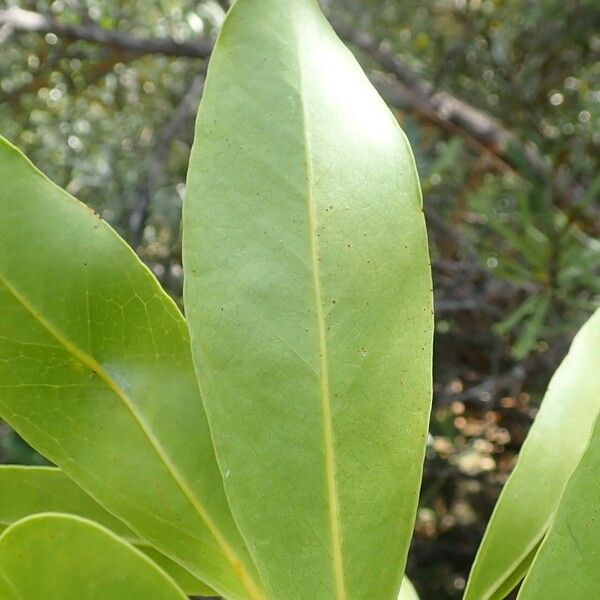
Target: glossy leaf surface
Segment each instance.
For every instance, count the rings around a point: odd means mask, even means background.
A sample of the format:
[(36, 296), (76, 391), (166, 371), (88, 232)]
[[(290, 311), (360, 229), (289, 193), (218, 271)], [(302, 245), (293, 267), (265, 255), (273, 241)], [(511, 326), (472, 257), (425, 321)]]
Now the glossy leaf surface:
[(173, 578), (188, 595), (199, 595), (208, 596), (215, 595), (212, 590), (180, 566), (155, 550), (120, 521), (104, 509), (66, 476), (60, 469), (49, 467), (30, 467), (3, 465), (0, 469), (0, 532), (22, 519), (33, 514), (46, 512), (67, 513), (85, 518), (105, 527), (146, 554)]
[(31, 600), (35, 599), (54, 600), (125, 600), (138, 599), (167, 600), (185, 600), (186, 596), (171, 579), (144, 555), (106, 529), (79, 517), (49, 513), (26, 518), (9, 527), (0, 537), (0, 596), (5, 600)]
[[(519, 593), (518, 600), (560, 599), (579, 600), (590, 600), (598, 597), (600, 589), (600, 502), (600, 419), (597, 418), (590, 444), (573, 473), (566, 486), (549, 530), (535, 558)], [(597, 370), (600, 363), (600, 331), (597, 338), (598, 344), (594, 358)], [(600, 396), (600, 384), (596, 390)]]
[(580, 458), (590, 437), (594, 421), (600, 407), (600, 311), (597, 311), (583, 327), (575, 338), (568, 354), (550, 382), (548, 390), (521, 451), (517, 464), (498, 501), (481, 545), (469, 579), (465, 600), (482, 600), (503, 598), (523, 577), (556, 509), (565, 484)]
[(247, 598), (253, 590), (251, 561), (228, 508), (192, 366), (187, 329), (182, 315), (128, 246), (95, 214), (44, 177), (20, 152), (2, 139), (0, 143), (0, 332), (0, 413), (30, 444), (61, 468), (95, 499), (153, 545), (182, 564), (220, 592), (236, 598)]
[(238, 0), (228, 15), (212, 57), (197, 124), (184, 209), (185, 304), (194, 357), (217, 454), (232, 510), (273, 599), (397, 598), (415, 513), (430, 406), (432, 315), (431, 282), (418, 178), (409, 145), (395, 120), (348, 51), (333, 33), (314, 0)]

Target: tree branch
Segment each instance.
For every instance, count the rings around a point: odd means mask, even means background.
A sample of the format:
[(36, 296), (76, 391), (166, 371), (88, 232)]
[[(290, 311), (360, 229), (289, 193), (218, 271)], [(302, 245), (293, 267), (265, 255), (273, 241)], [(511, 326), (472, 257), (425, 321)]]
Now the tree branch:
[(136, 203), (129, 218), (129, 227), (133, 244), (140, 244), (148, 214), (148, 209), (152, 196), (163, 174), (165, 164), (171, 145), (187, 121), (194, 113), (198, 105), (203, 88), (205, 76), (204, 71), (194, 79), (167, 123), (161, 132), (148, 161), (147, 173), (140, 185)]
[(155, 38), (139, 37), (123, 31), (103, 29), (94, 24), (78, 25), (65, 24), (36, 12), (21, 9), (16, 6), (0, 11), (0, 26), (7, 26), (16, 31), (45, 33), (52, 33), (63, 39), (74, 40), (83, 40), (106, 46), (112, 47), (138, 54), (161, 54), (169, 56), (201, 58), (206, 59), (212, 51), (213, 41), (201, 38), (191, 42), (177, 42), (169, 38)]
[[(435, 90), (434, 86), (416, 73), (392, 51), (376, 41), (364, 32), (337, 23), (333, 26), (343, 39), (368, 55), (394, 79), (377, 74), (371, 76), (374, 84), (390, 104), (408, 111), (454, 135), (461, 135), (476, 151), (487, 153), (496, 169), (504, 170), (508, 167), (518, 171), (520, 165), (514, 155), (514, 151), (524, 158), (532, 172), (543, 178), (548, 171), (543, 159), (534, 144), (524, 142), (495, 119), (449, 93)], [(0, 25), (18, 31), (45, 33), (52, 33), (64, 39), (83, 40), (137, 54), (158, 54), (181, 57), (208, 58), (214, 45), (211, 40), (203, 39), (180, 43), (168, 38), (151, 38), (135, 36), (124, 31), (103, 29), (94, 24), (76, 25), (65, 24), (39, 13), (12, 7), (0, 12)]]
[(443, 91), (436, 91), (432, 83), (418, 75), (394, 52), (372, 38), (364, 32), (335, 22), (334, 27), (340, 37), (366, 54), (388, 73), (392, 74), (395, 79), (378, 75), (373, 76), (373, 82), (383, 96), (393, 105), (418, 115), (453, 134), (459, 134), (467, 138), (468, 142), (488, 151), (512, 168), (517, 169), (519, 165), (515, 163), (510, 150), (516, 150), (526, 161), (529, 167), (536, 176), (543, 177), (547, 174), (547, 168), (541, 155), (535, 145), (523, 142), (497, 120), (453, 95)]

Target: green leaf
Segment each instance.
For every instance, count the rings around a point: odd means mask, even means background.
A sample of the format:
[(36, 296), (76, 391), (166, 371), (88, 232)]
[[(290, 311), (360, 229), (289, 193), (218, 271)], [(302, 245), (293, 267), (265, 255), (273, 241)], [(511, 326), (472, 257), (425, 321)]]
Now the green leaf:
[(182, 315), (128, 246), (97, 215), (46, 179), (20, 152), (2, 139), (0, 143), (0, 334), (0, 416), (8, 421), (31, 445), (57, 465), (95, 499), (145, 539), (221, 593), (232, 598), (260, 597), (253, 579), (252, 564), (228, 508), (193, 369), (186, 325)]
[(53, 467), (35, 467), (11, 465), (0, 465), (0, 528), (5, 529), (20, 520), (35, 513), (46, 512), (67, 513), (79, 516), (95, 522), (107, 528), (130, 543), (141, 543), (141, 539), (119, 520), (105, 510), (58, 469)]
[(195, 362), (217, 454), (232, 510), (272, 597), (282, 600), (304, 596), (315, 600), (375, 597), (380, 600), (397, 598), (415, 514), (429, 416), (431, 389), (432, 297), (426, 235), (417, 175), (408, 140), (347, 49), (338, 40), (313, 0), (238, 0), (228, 15), (211, 60), (192, 150), (184, 212), (185, 303)]
[(538, 336), (545, 323), (547, 316), (551, 306), (551, 295), (548, 293), (544, 293), (537, 297), (537, 301), (531, 315), (525, 325), (519, 337), (514, 344), (512, 350), (512, 354), (518, 360), (523, 360), (535, 346), (538, 340)]
[(148, 598), (154, 600), (186, 600), (186, 596), (167, 575), (143, 554), (106, 529), (90, 521), (75, 516), (46, 513), (24, 518), (8, 528), (0, 537), (0, 594), (3, 600), (25, 600), (41, 598), (45, 600), (126, 600)]
[[(600, 419), (597, 419), (589, 445), (566, 485), (550, 528), (535, 558), (518, 596), (519, 600), (559, 599), (580, 600), (590, 600), (597, 597), (600, 589), (600, 570), (598, 560), (600, 553), (600, 513), (598, 501), (600, 494)], [(594, 358), (596, 371), (600, 362), (600, 345), (595, 348)], [(595, 391), (600, 397), (600, 381)]]
[(581, 210), (585, 208), (597, 200), (600, 195), (600, 174), (591, 181), (591, 184), (588, 189), (584, 192), (579, 200), (576, 205), (577, 209)]
[(180, 566), (155, 550), (120, 521), (105, 510), (67, 477), (60, 469), (49, 467), (29, 467), (2, 465), (0, 469), (0, 532), (21, 519), (33, 514), (45, 512), (67, 513), (82, 517), (102, 525), (149, 556), (169, 574), (188, 595), (216, 595), (212, 590)]
[(502, 599), (523, 577), (556, 509), (565, 483), (577, 464), (589, 440), (594, 420), (600, 407), (600, 372), (598, 360), (600, 353), (600, 311), (597, 311), (583, 327), (575, 338), (568, 354), (552, 379), (540, 409), (521, 451), (518, 462), (497, 503), (472, 569), (465, 595), (465, 600)]
[(397, 600), (419, 600), (419, 597), (413, 585), (408, 578), (405, 576), (402, 581), (399, 595)]
[(509, 332), (533, 311), (539, 300), (539, 295), (530, 295), (512, 312), (500, 322), (494, 326), (495, 329), (501, 336)]

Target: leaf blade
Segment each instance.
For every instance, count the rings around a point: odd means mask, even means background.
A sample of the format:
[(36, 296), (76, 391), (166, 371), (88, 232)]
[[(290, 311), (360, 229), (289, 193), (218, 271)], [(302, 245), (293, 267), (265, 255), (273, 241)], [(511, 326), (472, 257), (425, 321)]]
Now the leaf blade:
[(498, 588), (508, 593), (507, 582), (514, 587), (525, 573), (523, 566), (527, 558), (543, 539), (566, 482), (582, 454), (590, 437), (594, 420), (600, 407), (600, 376), (596, 364), (600, 348), (600, 311), (597, 311), (582, 328), (574, 340), (568, 354), (550, 382), (548, 390), (522, 449), (518, 462), (504, 488), (496, 505), (474, 563), (465, 594), (465, 600), (495, 599)]
[[(244, 581), (254, 576), (253, 565), (229, 511), (193, 369), (185, 320), (138, 258), (106, 223), (42, 175), (18, 150), (0, 137), (0, 204), (6, 216), (0, 223), (0, 414), (33, 446), (59, 466), (96, 500), (163, 551), (227, 596), (245, 598), (248, 593)], [(194, 440), (193, 450), (187, 440)]]
[[(290, 599), (299, 588), (312, 598), (343, 598), (349, 594), (397, 598), (414, 514), (430, 403), (431, 288), (419, 187), (411, 152), (394, 119), (322, 17), (315, 2), (295, 0), (286, 4), (239, 0), (228, 14), (212, 57), (198, 119), (184, 208), (184, 295), (196, 367), (225, 484), (236, 519), (273, 597)], [(384, 546), (381, 562), (364, 548)], [(343, 398), (362, 408), (345, 411)], [(284, 517), (286, 513), (303, 515), (295, 524)], [(290, 572), (289, 564), (303, 564), (302, 572)], [(227, 93), (234, 81), (237, 93)]]
[(22, 519), (34, 514), (47, 512), (72, 514), (99, 524), (142, 551), (170, 575), (187, 594), (209, 596), (214, 594), (211, 589), (180, 566), (155, 550), (119, 520), (105, 510), (72, 481), (59, 469), (52, 467), (28, 467), (9, 465), (0, 465), (0, 534), (7, 528)]
[(186, 596), (167, 575), (142, 554), (106, 529), (90, 521), (75, 516), (46, 513), (25, 518), (10, 526), (0, 537), (0, 570), (12, 593), (7, 599), (15, 600), (42, 597), (52, 600), (98, 600), (109, 597), (117, 600), (131, 598), (154, 598), (158, 600), (184, 600)]
[[(598, 497), (600, 486), (598, 475), (600, 471), (600, 420), (596, 417), (594, 428), (589, 444), (567, 483), (547, 534), (534, 560), (519, 592), (518, 600), (533, 600), (539, 598), (569, 598), (575, 600), (582, 600), (595, 597), (600, 589), (600, 571), (598, 567), (598, 555), (600, 551), (598, 519)], [(600, 346), (595, 356), (597, 364), (600, 353)], [(600, 394), (600, 385), (597, 390)]]

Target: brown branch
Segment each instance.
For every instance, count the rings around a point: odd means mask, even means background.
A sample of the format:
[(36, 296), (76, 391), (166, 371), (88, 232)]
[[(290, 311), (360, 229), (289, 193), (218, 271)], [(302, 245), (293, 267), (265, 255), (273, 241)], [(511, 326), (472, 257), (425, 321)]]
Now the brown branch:
[(510, 170), (515, 170), (515, 166), (505, 160), (505, 151), (501, 152), (496, 148), (473, 136), (468, 129), (460, 127), (447, 118), (446, 113), (442, 114), (436, 112), (425, 102), (420, 102), (409, 88), (388, 74), (374, 73), (370, 75), (371, 82), (390, 106), (415, 116), (419, 120), (433, 125), (450, 135), (461, 137), (474, 152), (479, 154), (491, 164), (496, 171), (503, 172)]
[[(382, 69), (393, 75), (394, 79), (377, 74), (372, 75), (373, 82), (390, 104), (408, 111), (454, 135), (460, 135), (477, 151), (487, 154), (496, 169), (505, 170), (509, 166), (514, 169), (518, 169), (511, 149), (523, 156), (532, 172), (542, 178), (548, 172), (543, 159), (534, 144), (524, 142), (495, 119), (449, 93), (435, 90), (434, 86), (419, 75), (396, 54), (361, 31), (335, 23), (336, 32), (348, 43), (369, 55)], [(213, 41), (204, 39), (180, 43), (168, 38), (153, 38), (141, 37), (117, 30), (105, 30), (94, 24), (68, 25), (39, 13), (12, 7), (0, 12), (0, 26), (9, 27), (17, 31), (52, 33), (64, 39), (83, 40), (137, 54), (161, 54), (169, 56), (207, 58), (212, 51)]]
[(374, 84), (390, 104), (417, 114), (452, 134), (458, 134), (466, 138), (470, 145), (490, 153), (496, 159), (516, 170), (519, 165), (515, 163), (509, 150), (516, 150), (526, 161), (530, 169), (536, 176), (543, 177), (547, 174), (548, 170), (542, 157), (535, 145), (521, 141), (517, 136), (492, 117), (468, 104), (450, 93), (436, 90), (431, 82), (420, 76), (395, 53), (384, 45), (376, 41), (364, 32), (335, 22), (334, 27), (340, 37), (366, 54), (388, 73), (393, 75), (394, 79), (375, 74), (373, 78)]
[(162, 177), (165, 165), (172, 143), (188, 120), (196, 111), (204, 85), (205, 75), (204, 71), (194, 79), (167, 123), (161, 132), (149, 159), (146, 175), (140, 185), (136, 203), (129, 218), (129, 227), (133, 244), (140, 244), (148, 215), (148, 209), (152, 195), (155, 191)]
[(0, 11), (0, 26), (5, 26), (17, 31), (44, 33), (52, 33), (63, 39), (74, 40), (83, 40), (139, 54), (161, 54), (169, 56), (201, 58), (207, 58), (212, 51), (213, 44), (211, 40), (203, 39), (187, 42), (178, 42), (169, 38), (150, 38), (136, 36), (123, 31), (103, 29), (94, 24), (78, 25), (66, 24), (36, 12), (24, 10), (17, 7), (13, 7)]
[[(558, 188), (552, 169), (535, 144), (521, 139), (498, 120), (447, 92), (436, 90), (434, 85), (419, 75), (393, 51), (364, 32), (335, 22), (334, 27), (340, 37), (366, 54), (380, 66), (388, 75), (374, 74), (371, 80), (389, 104), (413, 113), (422, 119), (431, 122), (452, 135), (460, 135), (474, 149), (485, 154), (497, 170), (505, 170), (507, 166), (525, 179), (548, 183), (555, 204), (570, 213), (577, 209), (581, 192), (576, 184), (568, 186), (562, 193), (556, 193)], [(588, 206), (581, 211), (581, 216), (588, 224), (592, 232), (597, 232), (600, 225), (597, 209)]]

